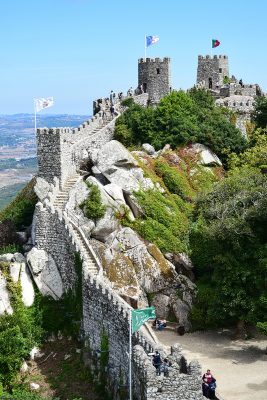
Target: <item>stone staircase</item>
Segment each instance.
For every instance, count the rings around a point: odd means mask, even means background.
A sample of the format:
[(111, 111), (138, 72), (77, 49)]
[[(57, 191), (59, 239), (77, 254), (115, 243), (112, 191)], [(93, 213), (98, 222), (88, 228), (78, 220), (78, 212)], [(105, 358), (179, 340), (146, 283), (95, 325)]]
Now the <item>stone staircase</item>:
[[(78, 225), (78, 219), (76, 215), (71, 212), (67, 212), (67, 215), (72, 227), (75, 242), (80, 250), (81, 256), (84, 262), (86, 263), (88, 272), (95, 276), (99, 274), (99, 269), (90, 249), (90, 246), (85, 237), (82, 233)], [(69, 197), (69, 193), (71, 189), (75, 184), (80, 176), (79, 174), (75, 174), (75, 175), (68, 179), (63, 188), (58, 194), (54, 202), (54, 207), (62, 212), (66, 211), (65, 206), (67, 202)]]
[(87, 271), (94, 276), (98, 275), (99, 273), (99, 268), (98, 268), (94, 259), (89, 250), (88, 245), (86, 241), (79, 230), (73, 224), (75, 240), (79, 245), (80, 250), (81, 254), (80, 254), (87, 267)]
[[(79, 226), (79, 220), (76, 215), (72, 212), (68, 211), (65, 207), (68, 201), (70, 191), (77, 181), (80, 175), (79, 174), (75, 174), (67, 180), (63, 188), (58, 193), (53, 203), (55, 209), (60, 210), (63, 214), (65, 211), (71, 225), (75, 243), (80, 251), (80, 255), (83, 260), (86, 264), (87, 271), (94, 276), (98, 275), (102, 270), (100, 263), (89, 242), (83, 233)], [(102, 129), (110, 123), (113, 119), (106, 109), (106, 117), (102, 125), (97, 126), (93, 129), (92, 134), (96, 133)]]
[(57, 195), (55, 200), (54, 201), (54, 207), (63, 211), (64, 207), (68, 200), (69, 196), (70, 189), (72, 188), (77, 181), (78, 177), (80, 176), (79, 174), (75, 174), (75, 175), (68, 179), (63, 188)]

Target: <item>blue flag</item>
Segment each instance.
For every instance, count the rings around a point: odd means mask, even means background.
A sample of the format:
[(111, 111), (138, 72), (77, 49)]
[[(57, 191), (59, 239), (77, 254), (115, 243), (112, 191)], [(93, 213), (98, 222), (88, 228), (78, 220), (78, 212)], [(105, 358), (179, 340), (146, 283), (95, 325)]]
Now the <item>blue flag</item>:
[(159, 41), (159, 37), (155, 36), (146, 36), (146, 47), (148, 47), (153, 44), (157, 43)]

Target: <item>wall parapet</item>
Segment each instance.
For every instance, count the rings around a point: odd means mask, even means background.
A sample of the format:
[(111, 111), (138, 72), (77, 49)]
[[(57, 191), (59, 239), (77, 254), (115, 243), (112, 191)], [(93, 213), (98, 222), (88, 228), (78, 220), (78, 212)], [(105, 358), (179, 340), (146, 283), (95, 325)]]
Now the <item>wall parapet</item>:
[(158, 58), (140, 58), (138, 61), (139, 65), (141, 63), (169, 63), (171, 59), (168, 57), (164, 57), (163, 59), (156, 57)]
[(228, 59), (228, 56), (226, 55), (216, 55), (210, 56), (212, 55), (208, 55), (202, 56), (204, 55), (198, 55), (198, 60), (206, 60), (210, 59), (211, 60), (224, 59)]

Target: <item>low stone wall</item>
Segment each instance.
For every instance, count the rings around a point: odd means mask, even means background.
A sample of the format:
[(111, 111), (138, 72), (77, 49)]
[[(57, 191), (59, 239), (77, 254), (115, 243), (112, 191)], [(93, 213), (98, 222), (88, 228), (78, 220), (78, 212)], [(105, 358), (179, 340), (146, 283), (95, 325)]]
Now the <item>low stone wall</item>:
[(71, 289), (76, 281), (75, 263), (74, 256), (76, 249), (74, 244), (72, 241), (64, 219), (46, 202), (46, 207), (41, 203), (37, 203), (35, 210), (35, 219), (36, 223), (35, 234), (35, 246), (39, 249), (44, 250), (52, 256), (60, 273), (63, 285), (64, 291)]
[(201, 387), (201, 370), (199, 364), (195, 362), (191, 362), (188, 367), (184, 358), (181, 353), (181, 348), (177, 346), (172, 347), (171, 354), (168, 358), (172, 365), (169, 369), (168, 376), (156, 375), (155, 370), (151, 363), (151, 357), (149, 357), (141, 346), (137, 345), (134, 348), (134, 378), (133, 385), (136, 399), (149, 400), (202, 400), (203, 398)]

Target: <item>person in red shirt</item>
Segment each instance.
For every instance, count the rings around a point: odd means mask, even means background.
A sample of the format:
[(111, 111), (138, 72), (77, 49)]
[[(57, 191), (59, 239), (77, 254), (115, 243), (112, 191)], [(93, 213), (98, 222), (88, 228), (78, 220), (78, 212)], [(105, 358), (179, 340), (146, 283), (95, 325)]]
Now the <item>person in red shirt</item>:
[(206, 373), (202, 376), (202, 389), (203, 395), (207, 398), (213, 398), (211, 397), (210, 396), (210, 386), (213, 382), (217, 382), (211, 373), (212, 372), (208, 369)]

